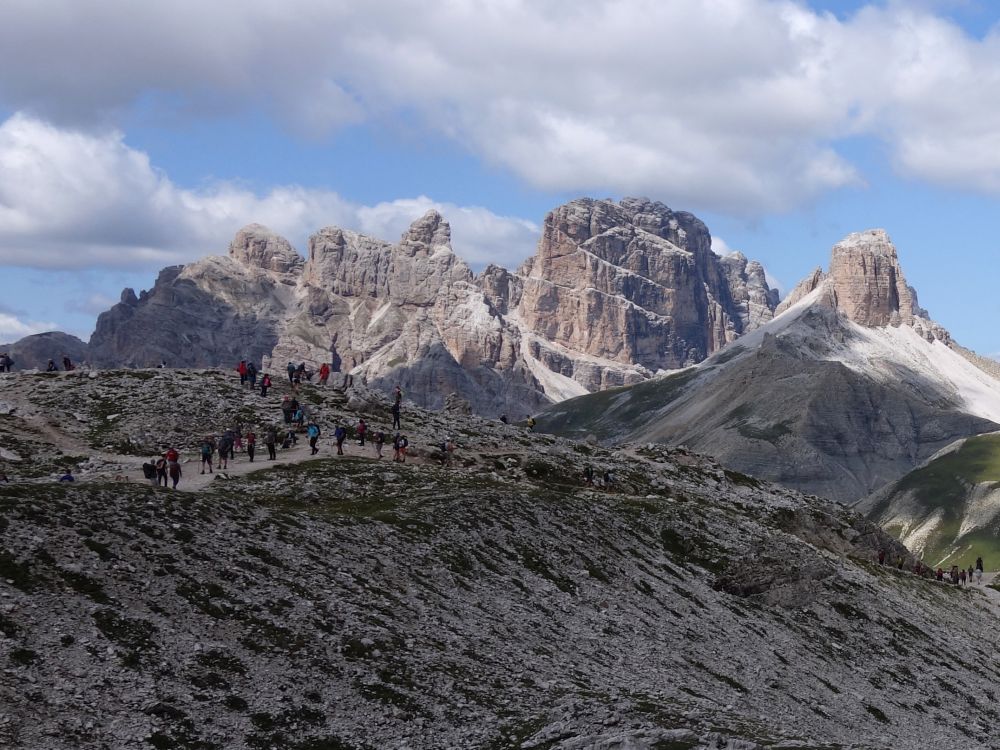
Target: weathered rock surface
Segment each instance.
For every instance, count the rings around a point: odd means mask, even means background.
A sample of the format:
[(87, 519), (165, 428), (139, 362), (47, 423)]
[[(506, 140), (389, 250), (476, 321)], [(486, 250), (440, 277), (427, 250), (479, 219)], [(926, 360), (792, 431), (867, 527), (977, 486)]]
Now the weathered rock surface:
[(396, 245), (330, 226), (310, 237), (306, 261), (284, 240), (258, 224), (239, 231), (226, 258), (208, 258), (183, 268), (165, 269), (150, 292), (124, 291), (121, 303), (101, 316), (91, 343), (91, 357), (97, 364), (215, 366), (247, 358), (281, 370), (287, 362), (331, 363), (337, 379), (349, 374), (379, 386), (400, 383), (417, 403), (437, 408), (447, 393), (457, 392), (483, 414), (528, 412), (571, 395), (644, 380), (657, 371), (695, 362), (769, 319), (778, 299), (766, 284), (762, 267), (739, 256), (721, 260), (711, 252), (708, 231), (695, 217), (646, 200), (600, 201), (579, 199), (550, 213), (536, 255), (515, 274), (491, 264), (477, 277), (452, 250), (449, 224), (433, 210), (413, 224)]
[(1000, 381), (951, 340), (949, 333), (925, 317), (901, 274), (895, 250), (882, 231), (855, 234), (834, 248), (830, 273), (815, 272), (789, 297), (792, 304), (770, 323), (694, 368), (621, 391), (596, 394), (550, 407), (539, 419), (539, 429), (580, 436), (594, 434), (606, 441), (638, 439), (685, 445), (713, 456), (734, 469), (842, 501), (853, 501), (900, 477), (955, 440), (995, 429), (1000, 422)]
[[(843, 507), (750, 479), (686, 451), (645, 444), (614, 452), (476, 418), (412, 410), (414, 444), (424, 446), (444, 429), (454, 430), (461, 445), (450, 469), (427, 462), (389, 464), (351, 443), (347, 457), (322, 459), (211, 482), (202, 492), (175, 492), (85, 475), (74, 486), (20, 481), (0, 491), (0, 745), (28, 750), (111, 747), (294, 748), (472, 748), (573, 750), (670, 747), (687, 749), (862, 748), (998, 748), (991, 699), (1000, 670), (994, 608), (979, 592), (946, 586), (872, 563), (880, 548), (910, 569), (915, 559), (871, 522)], [(230, 374), (167, 370), (79, 375), (0, 375), (21, 408), (30, 405), (59, 441), (78, 433), (58, 420), (68, 403), (96, 396), (136, 405), (127, 420), (167, 434), (176, 428), (162, 398), (200, 385), (205, 413), (181, 444), (194, 444), (204, 424), (224, 424), (229, 406), (253, 399)], [(336, 421), (384, 423), (387, 400), (358, 390), (362, 412), (345, 412), (343, 393), (304, 385), (308, 400)], [(611, 488), (585, 488), (579, 478), (586, 465), (617, 476)], [(974, 696), (956, 719), (954, 696)], [(280, 389), (260, 406), (276, 415)], [(977, 643), (975, 653), (954, 648), (955, 643)], [(46, 399), (23, 400), (38, 387)]]
[(75, 363), (85, 362), (88, 357), (88, 345), (75, 336), (61, 332), (55, 331), (26, 336), (12, 344), (0, 344), (0, 353), (7, 353), (14, 361), (14, 369), (46, 369), (49, 360), (53, 360), (61, 369), (63, 357), (67, 356)]

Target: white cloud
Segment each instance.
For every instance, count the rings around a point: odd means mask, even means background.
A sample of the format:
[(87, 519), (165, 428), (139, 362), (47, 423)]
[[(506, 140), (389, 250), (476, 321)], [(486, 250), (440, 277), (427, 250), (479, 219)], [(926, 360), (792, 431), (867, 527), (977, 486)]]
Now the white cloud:
[(712, 234), (711, 241), (711, 249), (718, 256), (723, 257), (733, 252), (732, 248), (728, 244), (725, 240), (718, 236)]
[(221, 183), (202, 190), (183, 190), (150, 164), (146, 154), (126, 146), (120, 133), (87, 133), (65, 129), (19, 114), (0, 124), (0, 263), (37, 268), (151, 268), (223, 252), (238, 228), (252, 221), (264, 223), (303, 250), (307, 235), (326, 225), (339, 225), (395, 241), (412, 220), (435, 207), (452, 222), (455, 251), (475, 266), (491, 262), (512, 265), (531, 253), (539, 229), (524, 219), (499, 216), (483, 208), (437, 203), (425, 196), (368, 206), (358, 205), (333, 192), (293, 186), (276, 187), (262, 196), (235, 184)]
[(0, 312), (0, 341), (11, 343), (25, 336), (49, 331), (58, 330), (58, 325), (52, 322), (30, 321), (24, 321), (11, 313)]
[(1000, 30), (976, 40), (934, 12), (934, 3), (871, 4), (843, 20), (789, 0), (672, 0), (579, 0), (419, 3), (414, 0), (370, 0), (363, 2), (233, 0), (136, 3), (129, 0), (53, 0), (45, 3), (15, 3), (0, 10), (0, 104), (62, 124), (91, 127), (112, 122), (140, 101), (195, 116), (263, 109), (295, 132), (317, 135), (370, 117), (393, 121), (406, 114), (544, 189), (659, 194), (678, 204), (744, 214), (784, 209), (860, 179), (854, 166), (836, 152), (837, 139), (855, 134), (883, 138), (901, 172), (924, 179), (1000, 193)]

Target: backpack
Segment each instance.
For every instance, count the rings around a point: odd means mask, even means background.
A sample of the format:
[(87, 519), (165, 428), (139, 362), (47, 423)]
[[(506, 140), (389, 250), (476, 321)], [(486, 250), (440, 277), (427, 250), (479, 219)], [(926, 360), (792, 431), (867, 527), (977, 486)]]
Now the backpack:
[(156, 474), (156, 468), (153, 464), (149, 463), (143, 463), (142, 468), (143, 474), (146, 479), (150, 479), (155, 478)]
[(201, 456), (204, 457), (208, 457), (212, 455), (212, 446), (206, 442), (201, 444), (200, 448)]
[(173, 449), (167, 450), (166, 457), (167, 462), (172, 462), (176, 463), (179, 457), (177, 451)]

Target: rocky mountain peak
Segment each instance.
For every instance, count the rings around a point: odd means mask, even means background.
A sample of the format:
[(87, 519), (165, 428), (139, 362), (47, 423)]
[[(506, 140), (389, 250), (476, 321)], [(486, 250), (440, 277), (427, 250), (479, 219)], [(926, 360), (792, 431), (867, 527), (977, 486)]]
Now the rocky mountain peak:
[(420, 218), (413, 222), (401, 238), (400, 246), (408, 255), (412, 256), (419, 252), (433, 253), (436, 248), (443, 247), (451, 250), (451, 230), (450, 225), (447, 221), (438, 211), (431, 209)]
[(238, 231), (229, 247), (228, 254), (230, 258), (244, 265), (278, 273), (288, 273), (302, 269), (303, 260), (286, 239), (276, 234), (266, 227), (260, 224), (253, 223), (246, 226)]
[(896, 249), (884, 229), (873, 229), (862, 232), (853, 233), (834, 245), (828, 278), (832, 286), (836, 306), (851, 320), (863, 326), (874, 327), (890, 325), (911, 324), (914, 318), (915, 300), (902, 272)]

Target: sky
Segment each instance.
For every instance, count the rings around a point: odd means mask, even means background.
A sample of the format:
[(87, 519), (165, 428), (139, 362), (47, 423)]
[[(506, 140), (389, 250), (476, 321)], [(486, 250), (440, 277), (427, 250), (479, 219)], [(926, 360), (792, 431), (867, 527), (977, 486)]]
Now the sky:
[(150, 0), (0, 0), (0, 342), (55, 328), (88, 338), (98, 314), (117, 301), (124, 286), (148, 290), (162, 267), (223, 253), (239, 227), (256, 221), (287, 237), (304, 254), (309, 234), (333, 224), (392, 240), (429, 208), (438, 208), (453, 225), (453, 249), (477, 270), (491, 261), (512, 269), (533, 252), (545, 213), (574, 197), (646, 196), (704, 219), (720, 252), (736, 250), (762, 262), (782, 292), (829, 259), (830, 247), (849, 232), (886, 228), (921, 304), (964, 345), (986, 354), (1000, 353), (1000, 296), (995, 295), (998, 241), (994, 225), (1000, 189), (1000, 6), (980, 0), (859, 2), (766, 0), (446, 0), (432, 5), (409, 0)]

